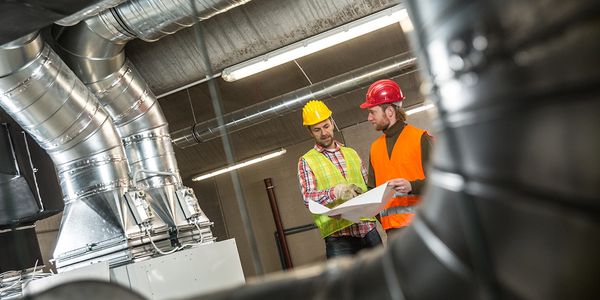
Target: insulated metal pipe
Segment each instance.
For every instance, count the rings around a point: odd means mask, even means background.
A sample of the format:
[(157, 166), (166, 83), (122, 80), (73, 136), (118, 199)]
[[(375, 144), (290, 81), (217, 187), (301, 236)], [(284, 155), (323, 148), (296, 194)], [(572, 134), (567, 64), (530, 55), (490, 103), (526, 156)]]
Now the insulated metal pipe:
[(106, 39), (114, 41), (125, 41), (137, 38), (150, 42), (155, 41), (161, 38), (193, 25), (199, 21), (204, 20), (246, 3), (251, 0), (194, 0), (195, 11), (190, 4), (190, 0), (132, 0), (112, 8), (108, 9), (85, 21), (87, 23), (93, 22), (102, 25), (97, 32)]
[[(229, 134), (269, 120), (273, 118), (291, 113), (299, 109), (310, 100), (327, 98), (336, 96), (370, 84), (375, 80), (413, 70), (416, 65), (416, 59), (408, 53), (404, 53), (323, 81), (285, 94), (228, 114), (224, 115), (224, 127)], [(177, 131), (172, 134), (174, 144), (180, 148), (185, 148), (217, 138), (221, 136), (221, 128), (215, 118)]]
[(72, 26), (83, 20), (95, 15), (112, 7), (113, 7), (118, 5), (128, 0), (104, 0), (89, 6), (73, 14), (63, 18), (55, 22), (57, 24), (63, 26)]

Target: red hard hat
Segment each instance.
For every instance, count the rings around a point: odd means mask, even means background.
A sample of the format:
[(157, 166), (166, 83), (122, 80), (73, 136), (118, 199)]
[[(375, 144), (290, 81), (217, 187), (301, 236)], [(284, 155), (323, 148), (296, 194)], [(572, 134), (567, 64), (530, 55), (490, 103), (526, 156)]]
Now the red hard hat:
[(395, 81), (387, 79), (383, 79), (375, 82), (369, 87), (367, 93), (365, 102), (359, 106), (364, 109), (369, 108), (383, 104), (390, 103), (399, 102), (405, 99), (405, 98), (399, 86)]

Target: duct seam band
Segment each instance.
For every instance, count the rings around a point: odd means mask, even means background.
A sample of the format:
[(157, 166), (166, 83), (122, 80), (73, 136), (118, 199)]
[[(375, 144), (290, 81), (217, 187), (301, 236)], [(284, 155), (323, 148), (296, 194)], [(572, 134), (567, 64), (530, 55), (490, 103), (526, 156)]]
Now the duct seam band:
[(163, 140), (169, 143), (171, 143), (171, 136), (168, 134), (154, 134), (140, 135), (136, 134), (122, 139), (124, 146), (128, 146), (129, 145), (134, 144), (145, 141), (163, 141)]
[(146, 189), (163, 189), (168, 186), (173, 186), (177, 187), (180, 183), (181, 182), (171, 177), (167, 177), (155, 175), (151, 175), (151, 176), (144, 178), (138, 180), (137, 186), (140, 186)]
[(71, 203), (75, 201), (83, 201), (83, 198), (89, 197), (98, 194), (112, 191), (116, 190), (120, 188), (127, 188), (129, 185), (129, 180), (119, 179), (106, 183), (101, 183), (89, 186), (85, 187), (87, 188), (76, 192), (72, 195), (67, 195), (64, 199), (65, 204)]
[(59, 174), (62, 173), (74, 174), (81, 169), (87, 169), (91, 167), (97, 167), (102, 166), (113, 163), (113, 164), (126, 163), (126, 159), (123, 157), (116, 157), (108, 156), (103, 158), (97, 159), (85, 159), (74, 163), (70, 163), (63, 165), (57, 167), (57, 171)]

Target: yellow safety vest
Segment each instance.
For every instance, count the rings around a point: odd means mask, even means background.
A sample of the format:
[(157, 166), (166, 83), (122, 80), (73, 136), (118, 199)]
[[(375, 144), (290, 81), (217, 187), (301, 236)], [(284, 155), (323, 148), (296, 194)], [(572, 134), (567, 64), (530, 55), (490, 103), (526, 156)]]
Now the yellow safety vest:
[[(365, 191), (367, 190), (366, 184), (362, 175), (361, 168), (360, 159), (355, 150), (345, 147), (339, 147), (344, 157), (347, 166), (345, 179), (337, 167), (323, 154), (313, 148), (304, 155), (303, 157), (314, 174), (316, 178), (317, 189), (322, 190), (328, 189), (342, 183), (347, 184), (353, 183)], [(325, 215), (313, 214), (313, 218), (315, 223), (319, 229), (322, 236), (324, 238), (338, 231), (350, 226), (355, 223), (344, 219), (335, 219)], [(341, 199), (327, 205), (325, 205), (331, 208), (345, 202)], [(361, 218), (362, 221), (376, 221), (376, 218)]]

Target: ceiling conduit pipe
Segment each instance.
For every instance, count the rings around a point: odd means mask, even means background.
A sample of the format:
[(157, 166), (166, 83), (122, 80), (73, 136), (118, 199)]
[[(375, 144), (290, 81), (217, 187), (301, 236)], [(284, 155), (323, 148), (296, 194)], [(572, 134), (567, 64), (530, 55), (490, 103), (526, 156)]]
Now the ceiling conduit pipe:
[[(409, 5), (417, 39), (415, 43), (429, 86), (429, 97), (437, 103), (440, 119), (426, 194), (411, 226), (390, 241), (387, 248), (352, 259), (330, 260), (326, 265), (285, 273), (268, 280), (194, 299), (421, 299), (589, 299), (598, 297), (600, 290), (597, 280), (600, 268), (600, 169), (600, 134), (600, 67), (600, 3), (596, 1), (520, 1), (410, 0)], [(534, 23), (529, 16), (537, 16)]]
[[(163, 220), (172, 227), (186, 226), (193, 230), (195, 226), (191, 225), (181, 209), (177, 209), (176, 190), (183, 187), (166, 119), (155, 96), (131, 63), (126, 60), (123, 49), (128, 41), (138, 38), (148, 41), (153, 41), (184, 28), (191, 26), (197, 22), (245, 3), (249, 0), (214, 0), (194, 1), (198, 11), (192, 11), (189, 0), (134, 0), (105, 11), (74, 26), (58, 29), (54, 34), (62, 57), (69, 66), (94, 93), (115, 122), (126, 151), (132, 177), (139, 177), (139, 182), (132, 183), (147, 190), (152, 199), (151, 206)], [(204, 215), (204, 221), (209, 222)], [(173, 176), (162, 175), (167, 173)]]
[[(320, 82), (270, 99), (254, 105), (224, 115), (225, 128), (227, 132), (232, 133), (293, 112), (299, 109), (310, 100), (317, 99), (331, 98), (362, 87), (367, 86), (376, 80), (385, 77), (390, 77), (416, 70), (416, 59), (408, 53), (403, 53), (381, 61)], [(187, 128), (181, 129), (172, 134), (174, 144), (180, 148), (185, 148), (220, 137), (222, 132), (217, 119), (207, 121), (195, 124)]]
[[(114, 247), (119, 248), (125, 241), (125, 229), (128, 225), (127, 213), (123, 211), (120, 200), (121, 196), (128, 187), (128, 166), (120, 138), (109, 116), (94, 96), (38, 34), (33, 33), (0, 47), (0, 106), (47, 151), (55, 165), (65, 204), (61, 227), (55, 250), (56, 267), (62, 267), (75, 252), (80, 255), (99, 247), (106, 250)], [(100, 223), (103, 230), (97, 229)]]

